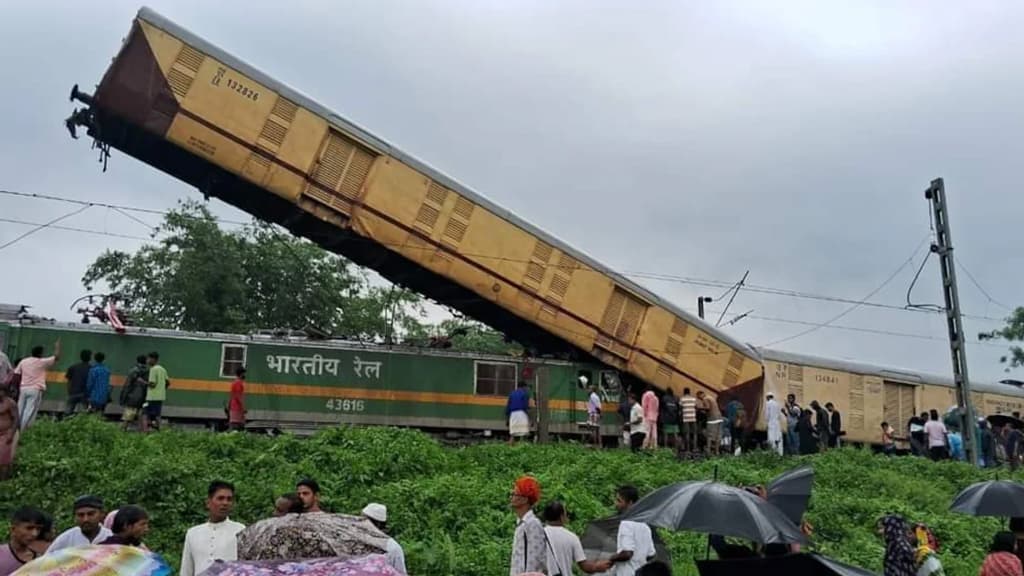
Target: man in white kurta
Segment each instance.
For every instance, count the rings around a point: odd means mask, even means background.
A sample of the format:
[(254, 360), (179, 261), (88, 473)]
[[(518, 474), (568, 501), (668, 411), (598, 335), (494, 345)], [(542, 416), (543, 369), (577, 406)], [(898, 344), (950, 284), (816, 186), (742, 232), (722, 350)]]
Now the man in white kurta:
[[(403, 576), (407, 574), (403, 549), (395, 539), (388, 536), (386, 547), (386, 556), (388, 564)], [(379, 529), (386, 534), (387, 522), (387, 507), (378, 503), (370, 503), (362, 510), (362, 514), (372, 522)]]
[(779, 455), (783, 455), (784, 449), (781, 421), (782, 414), (780, 405), (774, 398), (773, 394), (768, 394), (766, 404), (767, 437), (770, 449), (776, 451)]
[(210, 485), (206, 502), (208, 513), (208, 522), (192, 527), (186, 533), (182, 555), (180, 576), (196, 576), (201, 574), (217, 561), (237, 561), (237, 534), (245, 528), (243, 524), (230, 520), (229, 515), (233, 508), (234, 500), (234, 487), (226, 482), (215, 481)]

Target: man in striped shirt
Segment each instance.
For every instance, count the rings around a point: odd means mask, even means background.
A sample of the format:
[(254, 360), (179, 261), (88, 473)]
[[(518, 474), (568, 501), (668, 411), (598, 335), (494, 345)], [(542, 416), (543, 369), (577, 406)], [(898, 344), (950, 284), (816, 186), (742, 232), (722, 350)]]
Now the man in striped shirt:
[(682, 426), (682, 450), (689, 452), (698, 452), (697, 439), (697, 401), (695, 397), (691, 395), (691, 389), (685, 388), (682, 396), (679, 400), (679, 404)]

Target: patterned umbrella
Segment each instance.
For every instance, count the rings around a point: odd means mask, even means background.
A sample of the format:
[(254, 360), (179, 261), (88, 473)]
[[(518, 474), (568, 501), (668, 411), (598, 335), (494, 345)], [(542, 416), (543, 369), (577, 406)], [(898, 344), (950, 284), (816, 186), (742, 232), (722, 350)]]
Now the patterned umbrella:
[(284, 575), (305, 576), (402, 576), (388, 564), (385, 555), (371, 555), (366, 557), (348, 559), (338, 558), (326, 558), (303, 561), (276, 560), (260, 561), (217, 562), (200, 576), (280, 576)]
[(355, 516), (314, 512), (312, 513), (292, 514), (260, 521), (248, 527), (237, 535), (239, 560), (304, 560), (322, 558), (345, 558), (386, 553), (387, 537), (367, 519)]
[(43, 576), (55, 574), (62, 574), (80, 576), (170, 576), (172, 571), (159, 555), (132, 546), (110, 545), (89, 546), (63, 549), (47, 554), (28, 563), (14, 573), (18, 576)]

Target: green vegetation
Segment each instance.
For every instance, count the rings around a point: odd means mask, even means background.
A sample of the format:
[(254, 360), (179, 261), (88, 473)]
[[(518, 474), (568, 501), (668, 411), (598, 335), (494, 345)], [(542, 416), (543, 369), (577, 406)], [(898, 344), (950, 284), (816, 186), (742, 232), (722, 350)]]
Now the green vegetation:
[[(238, 488), (237, 520), (250, 523), (269, 514), (274, 496), (292, 489), (295, 480), (307, 475), (319, 479), (329, 510), (354, 513), (370, 500), (386, 503), (396, 538), (404, 545), (413, 575), (506, 575), (514, 519), (506, 507), (509, 488), (518, 474), (531, 473), (543, 483), (543, 500), (562, 498), (576, 517), (572, 528), (581, 533), (586, 521), (610, 515), (614, 487), (629, 481), (645, 491), (676, 481), (711, 478), (717, 465), (719, 479), (736, 484), (764, 483), (783, 470), (805, 461), (761, 454), (701, 463), (678, 462), (667, 453), (637, 456), (621, 450), (597, 451), (570, 444), (540, 446), (491, 443), (464, 448), (446, 448), (417, 431), (383, 428), (340, 428), (325, 431), (310, 439), (167, 431), (147, 436), (121, 433), (116, 427), (85, 416), (61, 423), (39, 421), (22, 440), (17, 476), (0, 488), (0, 511), (6, 515), (16, 505), (31, 504), (56, 513), (61, 531), (71, 524), (70, 504), (77, 495), (96, 492), (114, 506), (134, 502), (150, 510), (154, 527), (146, 543), (176, 565), (186, 528), (202, 521), (206, 484), (215, 477), (235, 482)], [(858, 565), (880, 570), (882, 547), (872, 527), (885, 512), (898, 512), (933, 526), (943, 548), (941, 557), (950, 576), (974, 576), (1000, 521), (948, 513), (953, 494), (970, 483), (989, 475), (958, 463), (936, 464), (913, 458), (888, 459), (851, 448), (812, 458), (818, 476), (809, 518), (815, 529), (815, 543), (821, 552)], [(692, 559), (704, 555), (704, 539), (697, 534), (662, 532), (671, 548), (678, 574), (696, 574)]]
[[(1003, 340), (1009, 343), (1024, 342), (1024, 307), (1016, 307), (1006, 319), (1006, 325), (999, 329), (979, 334), (979, 340)], [(1008, 365), (1007, 370), (1024, 366), (1024, 347), (1014, 344), (1010, 344), (1007, 354), (1000, 359)]]

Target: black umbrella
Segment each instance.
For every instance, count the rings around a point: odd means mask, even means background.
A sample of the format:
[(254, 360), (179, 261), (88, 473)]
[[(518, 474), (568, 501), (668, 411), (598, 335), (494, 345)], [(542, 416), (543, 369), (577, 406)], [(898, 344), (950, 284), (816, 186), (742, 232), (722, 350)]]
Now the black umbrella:
[(999, 428), (1008, 423), (1012, 427), (1018, 429), (1024, 429), (1024, 422), (1021, 420), (1010, 415), (996, 414), (998, 415), (991, 415), (987, 417), (988, 422), (995, 428)]
[(702, 576), (745, 576), (751, 574), (762, 576), (877, 576), (872, 572), (861, 568), (848, 565), (820, 555), (812, 554), (789, 554), (784, 556), (729, 560), (711, 560), (697, 561), (698, 572)]
[(646, 523), (653, 526), (740, 538), (760, 543), (805, 543), (806, 539), (797, 526), (780, 510), (765, 500), (742, 489), (711, 481), (697, 481), (673, 484), (654, 491), (631, 507), (622, 519)]
[(974, 483), (959, 493), (955, 498), (950, 510), (976, 516), (1017, 517), (1024, 516), (1024, 484), (1008, 481), (996, 481)]
[(803, 516), (807, 509), (811, 495), (814, 478), (814, 469), (810, 466), (804, 466), (785, 472), (772, 481), (766, 491), (766, 497), (769, 502), (778, 508), (795, 524), (799, 526), (802, 522)]
[[(609, 558), (618, 552), (617, 541), (618, 529), (622, 519), (617, 516), (593, 521), (588, 524), (581, 539), (581, 543), (587, 559), (593, 560)], [(671, 565), (671, 556), (665, 543), (656, 531), (652, 529), (652, 537), (656, 553), (654, 560)]]

